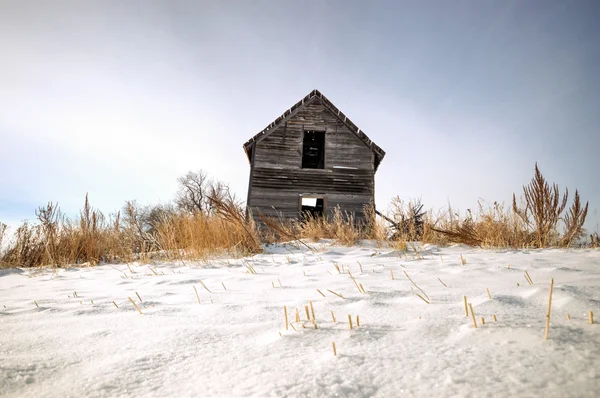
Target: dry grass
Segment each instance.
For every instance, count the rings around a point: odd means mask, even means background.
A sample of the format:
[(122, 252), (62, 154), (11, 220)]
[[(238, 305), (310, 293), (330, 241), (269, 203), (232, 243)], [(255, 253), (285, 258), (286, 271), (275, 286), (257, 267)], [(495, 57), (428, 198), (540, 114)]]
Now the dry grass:
[[(261, 229), (254, 225), (253, 217), (247, 216), (245, 207), (231, 195), (226, 185), (206, 178), (204, 174), (196, 173), (181, 181), (182, 187), (174, 204), (141, 207), (134, 201), (127, 202), (121, 211), (107, 217), (91, 205), (87, 194), (80, 214), (71, 220), (63, 214), (57, 204), (50, 202), (36, 211), (37, 223), (24, 222), (9, 238), (6, 225), (0, 222), (0, 267), (64, 266), (74, 264), (96, 264), (102, 262), (125, 262), (157, 258), (176, 259), (204, 259), (214, 254), (244, 255), (261, 251), (262, 242), (297, 241), (314, 251), (304, 240), (331, 239), (341, 245), (353, 245), (362, 239), (375, 240), (380, 245), (404, 251), (414, 241), (443, 245), (455, 243), (494, 248), (513, 248), (557, 246), (568, 247), (578, 243), (586, 233), (583, 227), (588, 211), (588, 203), (583, 204), (577, 190), (571, 207), (567, 208), (568, 190), (561, 196), (557, 185), (546, 181), (536, 165), (533, 180), (523, 188), (524, 196), (518, 204), (514, 194), (511, 209), (495, 202), (491, 206), (481, 201), (475, 213), (470, 210), (463, 216), (451, 209), (424, 212), (420, 200), (404, 202), (398, 197), (394, 198), (386, 215), (375, 211), (374, 206), (366, 206), (361, 220), (337, 207), (326, 217), (309, 217), (302, 221), (270, 218), (260, 214)], [(590, 235), (590, 247), (600, 247), (598, 232)], [(190, 184), (191, 178), (197, 175), (198, 184)]]
[[(102, 262), (125, 262), (155, 258), (180, 259), (202, 259), (209, 255), (226, 252), (230, 255), (243, 255), (260, 250), (260, 242), (252, 224), (245, 221), (242, 207), (231, 198), (223, 198), (214, 204), (216, 211), (211, 214), (197, 212), (189, 213), (181, 211), (165, 212), (150, 223), (146, 220), (145, 211), (133, 202), (127, 202), (123, 210), (123, 217), (118, 213), (107, 220), (101, 212), (92, 208), (87, 196), (79, 216), (72, 220), (64, 216), (57, 204), (51, 203), (35, 211), (39, 223), (35, 225), (25, 222), (17, 228), (7, 248), (0, 256), (0, 264), (5, 267), (65, 266), (75, 264), (87, 264), (92, 265)], [(4, 237), (6, 228), (1, 227), (0, 238)]]

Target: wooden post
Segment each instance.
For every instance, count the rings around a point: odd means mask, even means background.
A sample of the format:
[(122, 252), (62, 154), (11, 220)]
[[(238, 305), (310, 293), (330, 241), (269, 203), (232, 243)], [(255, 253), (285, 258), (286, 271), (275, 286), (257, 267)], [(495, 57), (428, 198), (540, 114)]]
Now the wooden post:
[(553, 282), (554, 284), (553, 278), (551, 278), (548, 305), (548, 309), (546, 317), (545, 337), (543, 338), (546, 340), (548, 339), (550, 323), (551, 310), (551, 306), (553, 287)]

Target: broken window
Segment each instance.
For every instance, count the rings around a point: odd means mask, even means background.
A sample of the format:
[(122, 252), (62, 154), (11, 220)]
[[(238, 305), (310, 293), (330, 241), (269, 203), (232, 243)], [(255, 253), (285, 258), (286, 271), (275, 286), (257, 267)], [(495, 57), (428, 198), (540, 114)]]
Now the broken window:
[(324, 206), (325, 202), (324, 198), (314, 197), (301, 197), (301, 217), (303, 221), (310, 218), (321, 218), (324, 214)]
[(304, 131), (302, 162), (302, 168), (324, 169), (324, 156), (325, 132), (319, 131)]

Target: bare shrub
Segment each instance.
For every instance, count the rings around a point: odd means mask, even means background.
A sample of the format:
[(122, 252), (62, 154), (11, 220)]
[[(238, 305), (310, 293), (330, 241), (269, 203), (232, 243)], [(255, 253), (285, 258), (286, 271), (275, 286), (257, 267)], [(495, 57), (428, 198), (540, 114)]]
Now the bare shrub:
[(207, 193), (209, 181), (205, 172), (201, 170), (194, 172), (190, 171), (185, 175), (178, 178), (177, 181), (179, 185), (175, 200), (175, 203), (179, 209), (191, 213), (207, 211), (208, 207)]

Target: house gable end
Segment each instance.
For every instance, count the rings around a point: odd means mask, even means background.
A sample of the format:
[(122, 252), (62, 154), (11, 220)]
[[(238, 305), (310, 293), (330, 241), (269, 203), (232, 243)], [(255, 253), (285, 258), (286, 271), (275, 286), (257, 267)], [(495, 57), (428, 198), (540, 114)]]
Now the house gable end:
[(374, 170), (376, 171), (386, 152), (378, 146), (345, 115), (323, 95), (317, 90), (313, 90), (311, 93), (298, 102), (270, 124), (244, 144), (244, 149), (250, 162), (252, 155), (252, 149), (254, 144), (262, 140), (278, 128), (296, 116), (298, 112), (310, 104), (314, 104), (316, 100), (327, 110), (346, 126), (351, 133), (355, 135), (358, 139), (372, 151), (374, 155)]

